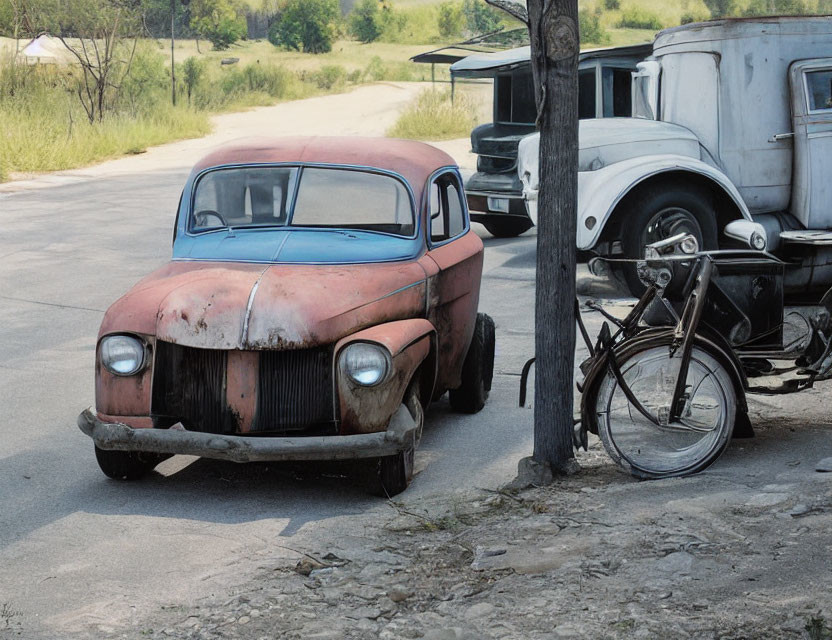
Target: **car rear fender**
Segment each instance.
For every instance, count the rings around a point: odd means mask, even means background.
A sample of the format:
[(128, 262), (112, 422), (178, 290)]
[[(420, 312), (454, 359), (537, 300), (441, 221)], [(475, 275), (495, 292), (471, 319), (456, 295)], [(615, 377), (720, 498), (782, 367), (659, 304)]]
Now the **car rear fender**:
[[(358, 332), (344, 338), (337, 343), (335, 349), (334, 372), (340, 410), (340, 433), (345, 434), (366, 433), (383, 431), (403, 400), (404, 395), (415, 375), (419, 374), (420, 395), (424, 405), (432, 394), (436, 378), (436, 330), (432, 323), (425, 319), (418, 318), (384, 323)], [(356, 384), (342, 371), (339, 363), (343, 349), (355, 342), (366, 342), (381, 345), (389, 351), (392, 357), (392, 367), (385, 380), (377, 385), (368, 387)]]

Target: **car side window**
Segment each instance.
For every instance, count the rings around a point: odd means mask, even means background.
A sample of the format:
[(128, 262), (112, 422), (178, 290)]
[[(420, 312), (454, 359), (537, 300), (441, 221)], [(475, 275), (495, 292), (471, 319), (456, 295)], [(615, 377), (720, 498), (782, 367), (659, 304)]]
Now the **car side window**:
[(465, 227), (464, 214), (461, 199), (461, 195), (457, 186), (454, 182), (449, 182), (446, 189), (446, 193), (448, 205), (448, 231), (449, 237), (454, 237), (462, 233)]
[(448, 236), (446, 234), (445, 217), (443, 214), (443, 209), (441, 199), (441, 190), (439, 185), (435, 182), (431, 185), (430, 194), (430, 203), (429, 212), (430, 218), (431, 240), (435, 241), (444, 239)]
[(450, 173), (437, 177), (431, 185), (429, 206), (430, 224), (431, 233), (430, 237), (432, 242), (442, 242), (460, 235), (465, 229), (465, 213), (462, 198), (462, 193), (455, 175)]

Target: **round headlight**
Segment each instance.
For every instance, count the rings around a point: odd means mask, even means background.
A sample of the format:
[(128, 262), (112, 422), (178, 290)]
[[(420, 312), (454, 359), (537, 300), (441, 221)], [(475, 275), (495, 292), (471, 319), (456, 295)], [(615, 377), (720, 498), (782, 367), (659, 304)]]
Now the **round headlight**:
[(106, 336), (100, 343), (100, 359), (103, 366), (113, 375), (127, 376), (135, 374), (143, 368), (145, 357), (145, 348), (142, 341), (134, 337), (123, 335)]
[(390, 355), (388, 351), (379, 345), (367, 343), (354, 343), (345, 348), (340, 359), (343, 370), (355, 383), (364, 386), (372, 386), (378, 384), (384, 380), (390, 368)]
[(758, 251), (762, 251), (766, 249), (767, 242), (766, 237), (762, 234), (756, 231), (751, 234), (751, 246)]

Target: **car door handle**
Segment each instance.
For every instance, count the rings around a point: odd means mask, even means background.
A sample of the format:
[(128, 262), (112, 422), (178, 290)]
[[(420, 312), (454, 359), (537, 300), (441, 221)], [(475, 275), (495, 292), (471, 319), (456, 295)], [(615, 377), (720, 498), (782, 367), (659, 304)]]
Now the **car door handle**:
[(788, 133), (775, 134), (767, 141), (770, 143), (774, 143), (778, 142), (782, 140), (790, 139), (794, 137), (794, 132)]

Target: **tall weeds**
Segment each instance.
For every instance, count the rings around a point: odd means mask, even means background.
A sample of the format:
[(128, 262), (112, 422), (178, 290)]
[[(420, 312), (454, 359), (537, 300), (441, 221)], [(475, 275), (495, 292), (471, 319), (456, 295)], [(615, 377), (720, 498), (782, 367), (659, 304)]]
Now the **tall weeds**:
[(422, 92), (414, 103), (404, 111), (387, 133), (392, 137), (422, 140), (440, 140), (468, 136), (471, 130), (477, 123), (477, 112), (474, 103), (465, 94), (458, 94), (452, 102), (450, 91), (440, 91), (429, 89)]
[(200, 136), (210, 132), (209, 116), (213, 113), (295, 99), (342, 89), (349, 83), (364, 80), (364, 72), (347, 73), (341, 66), (327, 66), (316, 72), (300, 74), (278, 65), (254, 63), (239, 67), (210, 66), (202, 62), (177, 65), (178, 93), (180, 98), (176, 107), (171, 106), (169, 68), (165, 66), (164, 59), (151, 44), (145, 43), (137, 49), (130, 72), (112, 96), (111, 103), (101, 121), (90, 124), (76, 94), (81, 81), (80, 70), (72, 66), (24, 65), (7, 58), (0, 61), (0, 181), (9, 179), (11, 173), (49, 171), (77, 167), (126, 153), (138, 153), (151, 146), (177, 139)]

